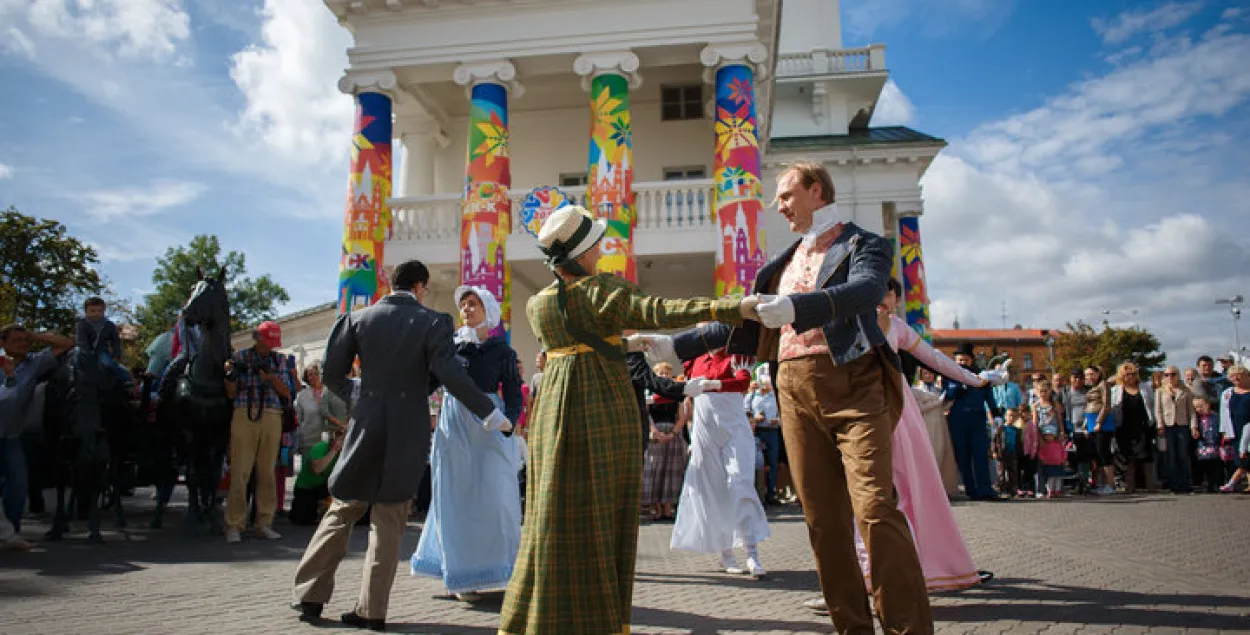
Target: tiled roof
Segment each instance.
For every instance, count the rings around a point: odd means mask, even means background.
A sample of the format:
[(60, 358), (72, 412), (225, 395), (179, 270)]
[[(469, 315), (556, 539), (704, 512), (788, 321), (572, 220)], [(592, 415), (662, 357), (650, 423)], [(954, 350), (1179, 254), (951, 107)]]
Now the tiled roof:
[(985, 341), (1000, 340), (1026, 340), (1030, 339), (1043, 340), (1046, 336), (1042, 329), (931, 329), (930, 334), (935, 342), (950, 341), (970, 341), (981, 340)]
[(821, 135), (786, 137), (772, 137), (769, 141), (770, 148), (774, 150), (803, 150), (872, 145), (921, 143), (926, 144), (939, 144), (944, 146), (946, 142), (942, 139), (922, 133), (904, 126), (889, 126), (863, 129), (851, 129), (847, 135)]

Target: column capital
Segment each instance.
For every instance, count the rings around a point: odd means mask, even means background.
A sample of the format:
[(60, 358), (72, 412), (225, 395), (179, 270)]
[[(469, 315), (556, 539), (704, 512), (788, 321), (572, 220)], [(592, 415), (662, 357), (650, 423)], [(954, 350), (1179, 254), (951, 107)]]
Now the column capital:
[(453, 74), (453, 79), (458, 85), (466, 86), (466, 90), (470, 93), (473, 86), (484, 83), (492, 83), (502, 85), (515, 97), (520, 97), (524, 92), (524, 88), (516, 79), (516, 68), (511, 62), (505, 59), (458, 65)]
[(398, 82), (395, 73), (389, 69), (371, 71), (347, 71), (338, 82), (338, 87), (341, 92), (354, 96), (364, 92), (377, 92), (385, 94), (393, 99), (398, 89)]
[(627, 79), (631, 90), (636, 90), (642, 85), (642, 79), (638, 71), (641, 62), (636, 54), (628, 50), (582, 54), (574, 60), (573, 68), (575, 73), (582, 77), (581, 84), (583, 90), (589, 90), (592, 79), (600, 75), (611, 74), (621, 75)]
[(410, 137), (427, 137), (437, 142), (441, 148), (447, 148), (450, 143), (450, 139), (439, 122), (431, 117), (409, 115), (395, 116), (394, 125), (394, 133), (397, 138), (404, 139)]
[(923, 200), (908, 200), (906, 201), (894, 201), (895, 214), (896, 218), (921, 217), (924, 212)]
[(751, 67), (754, 72), (756, 81), (766, 78), (768, 73), (768, 67), (764, 64), (768, 59), (768, 49), (761, 43), (757, 41), (709, 45), (700, 52), (700, 60), (706, 68), (704, 72), (704, 80), (708, 83), (714, 83), (716, 70), (724, 66), (741, 65)]

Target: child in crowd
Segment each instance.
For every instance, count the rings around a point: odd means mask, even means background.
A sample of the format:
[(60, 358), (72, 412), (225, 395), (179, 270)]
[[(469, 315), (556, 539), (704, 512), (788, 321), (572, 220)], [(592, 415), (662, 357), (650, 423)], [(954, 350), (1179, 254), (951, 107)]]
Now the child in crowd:
[(323, 440), (315, 445), (302, 457), (301, 468), (296, 478), (293, 501), (288, 516), (289, 520), (294, 524), (305, 525), (315, 525), (319, 523), (321, 515), (328, 506), (329, 495), (328, 480), (343, 446), (344, 430), (336, 428), (333, 432), (323, 432)]
[[(1064, 496), (1062, 483), (1065, 472), (1064, 464), (1066, 459), (1066, 452), (1060, 436), (1060, 430), (1057, 424), (1044, 424), (1040, 429), (1041, 439), (1038, 452), (1041, 474), (1046, 480), (1046, 498), (1056, 498)], [(1038, 494), (1039, 498), (1041, 494), (1039, 490)]]
[(108, 369), (117, 374), (122, 381), (130, 380), (129, 372), (119, 363), (122, 358), (122, 347), (118, 329), (114, 323), (105, 316), (107, 305), (101, 297), (90, 297), (83, 303), (84, 315), (78, 319), (75, 331), (75, 345), (82, 351), (88, 352), (96, 357), (101, 369)]
[(996, 424), (992, 444), (992, 456), (997, 461), (998, 471), (998, 487), (1000, 492), (1013, 493), (1017, 492), (1018, 478), (1019, 435), (1018, 420), (1018, 413), (1016, 409), (1006, 409), (1005, 414), (1005, 420)]
[(1199, 470), (1206, 484), (1206, 492), (1215, 493), (1220, 484), (1224, 482), (1224, 463), (1221, 456), (1222, 436), (1219, 430), (1218, 416), (1214, 414), (1208, 401), (1200, 396), (1194, 396), (1193, 402), (1196, 413), (1197, 450), (1196, 455)]
[(1020, 476), (1017, 496), (1024, 497), (1034, 496), (1043, 497), (1039, 476), (1038, 463), (1038, 454), (1039, 438), (1037, 428), (1033, 418), (1033, 411), (1027, 403), (1022, 403), (1018, 408), (1018, 415), (1016, 419), (1016, 425), (1019, 430), (1019, 452), (1018, 463)]

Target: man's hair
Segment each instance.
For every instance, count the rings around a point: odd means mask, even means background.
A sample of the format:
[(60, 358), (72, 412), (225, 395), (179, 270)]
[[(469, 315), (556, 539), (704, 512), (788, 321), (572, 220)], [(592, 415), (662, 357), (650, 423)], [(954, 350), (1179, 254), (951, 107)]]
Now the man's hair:
[(97, 296), (93, 296), (86, 299), (83, 305), (84, 311), (88, 308), (93, 306), (97, 306), (106, 308), (107, 306), (106, 302), (101, 298)]
[(814, 184), (820, 184), (822, 201), (827, 204), (833, 203), (835, 199), (835, 188), (830, 174), (824, 166), (818, 163), (809, 161), (799, 161), (785, 166), (784, 170), (779, 174), (778, 179), (790, 173), (797, 173), (802, 187), (809, 188)]
[(410, 260), (400, 264), (395, 268), (392, 280), (392, 286), (394, 290), (408, 291), (420, 284), (428, 284), (429, 278), (429, 270), (423, 263), (417, 260)]
[(893, 291), (900, 301), (904, 299), (904, 294), (902, 284), (895, 278), (892, 277), (887, 280), (887, 292)]
[(1197, 359), (1196, 364), (1200, 364), (1204, 362), (1214, 365), (1214, 360), (1210, 356), (1206, 355), (1202, 355)]
[(6, 341), (11, 332), (25, 332), (26, 328), (20, 323), (12, 323), (0, 328), (0, 341)]

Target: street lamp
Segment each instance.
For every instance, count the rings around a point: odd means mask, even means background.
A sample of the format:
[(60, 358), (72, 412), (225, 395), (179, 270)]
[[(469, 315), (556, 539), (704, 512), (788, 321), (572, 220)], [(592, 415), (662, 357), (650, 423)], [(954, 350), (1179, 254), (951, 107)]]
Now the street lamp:
[(1217, 305), (1228, 305), (1232, 317), (1234, 330), (1235, 346), (1234, 350), (1241, 356), (1241, 348), (1239, 334), (1239, 327), (1238, 323), (1241, 316), (1241, 306), (1244, 302), (1244, 298), (1241, 294), (1224, 299), (1218, 299), (1215, 301)]
[(1048, 329), (1042, 329), (1042, 335), (1046, 338), (1044, 342), (1048, 350), (1049, 364), (1049, 368), (1052, 373), (1055, 372), (1055, 364), (1054, 347), (1056, 343), (1056, 339), (1050, 333)]
[[(1140, 326), (1138, 320), (1138, 309), (1133, 309), (1127, 312), (1119, 310), (1102, 309), (1102, 315), (1109, 316), (1113, 314), (1119, 314), (1127, 316), (1130, 318), (1135, 328), (1140, 329)], [(1108, 321), (1105, 316), (1103, 322), (1105, 327), (1108, 326)]]

